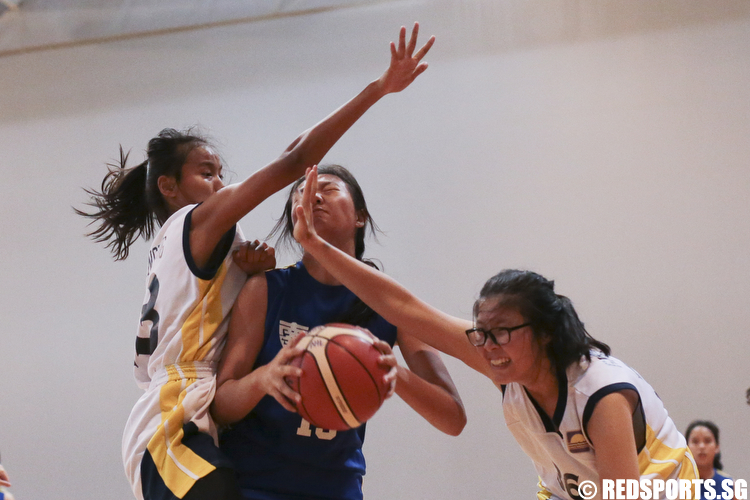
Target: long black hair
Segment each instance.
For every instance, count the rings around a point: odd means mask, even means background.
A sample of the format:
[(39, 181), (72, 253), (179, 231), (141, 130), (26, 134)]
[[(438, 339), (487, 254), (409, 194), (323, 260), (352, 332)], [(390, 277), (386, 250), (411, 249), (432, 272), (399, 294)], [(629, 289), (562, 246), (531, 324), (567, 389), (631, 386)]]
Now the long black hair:
[(479, 298), (475, 304), (474, 309), (476, 315), (480, 302), (491, 297), (503, 296), (503, 304), (517, 307), (522, 316), (530, 323), (537, 338), (548, 338), (546, 353), (555, 370), (564, 370), (573, 363), (578, 362), (583, 355), (590, 362), (590, 352), (593, 347), (608, 356), (612, 350), (608, 345), (593, 338), (588, 333), (569, 299), (564, 296), (556, 294), (554, 290), (554, 282), (534, 272), (522, 270), (503, 270), (488, 280), (481, 289)]
[[(706, 427), (712, 433), (717, 445), (720, 445), (719, 436), (719, 429), (717, 425), (711, 421), (705, 420), (695, 420), (689, 424), (685, 433), (685, 436), (689, 443), (690, 435), (694, 428), (699, 426)], [(721, 453), (719, 452), (714, 456), (713, 467), (718, 470), (722, 470), (723, 466), (721, 460)]]
[(130, 168), (126, 166), (129, 153), (124, 153), (121, 146), (119, 162), (108, 164), (108, 172), (103, 179), (100, 190), (85, 189), (92, 199), (86, 204), (96, 209), (91, 213), (74, 208), (77, 214), (92, 219), (90, 224), (99, 223), (98, 227), (86, 235), (98, 242), (107, 242), (106, 247), (111, 249), (116, 261), (127, 258), (130, 246), (139, 237), (149, 240), (171, 214), (168, 206), (158, 187), (158, 180), (162, 175), (173, 177), (179, 182), (181, 178), (182, 167), (189, 153), (196, 147), (211, 146), (210, 140), (191, 129), (180, 131), (170, 128), (166, 128), (148, 142), (147, 159), (142, 163)]
[[(331, 164), (318, 166), (318, 175), (334, 175), (343, 181), (346, 185), (353, 202), (355, 211), (363, 215), (365, 223), (362, 227), (357, 228), (355, 236), (355, 258), (378, 268), (374, 263), (363, 258), (365, 250), (365, 239), (368, 228), (373, 237), (380, 230), (369, 212), (363, 192), (358, 182), (351, 172), (341, 165)], [(292, 220), (293, 197), (299, 186), (305, 181), (305, 177), (301, 177), (291, 186), (282, 216), (277, 221), (267, 239), (277, 237), (276, 244), (290, 246), (296, 244), (293, 235), (294, 226)]]
[[(362, 188), (352, 173), (343, 166), (335, 164), (327, 164), (318, 166), (318, 175), (334, 175), (344, 182), (353, 201), (355, 212), (361, 214), (364, 218), (365, 224), (357, 229), (355, 235), (355, 258), (379, 270), (381, 268), (372, 260), (364, 258), (365, 246), (365, 239), (368, 229), (374, 237), (380, 230), (368, 209)], [(276, 246), (282, 245), (291, 246), (296, 244), (293, 235), (294, 226), (292, 220), (292, 212), (294, 195), (300, 185), (305, 181), (305, 177), (301, 177), (291, 186), (282, 216), (278, 220), (266, 239), (276, 238)], [(335, 322), (364, 326), (375, 314), (373, 310), (358, 298), (349, 310), (344, 312), (341, 317), (336, 318)]]

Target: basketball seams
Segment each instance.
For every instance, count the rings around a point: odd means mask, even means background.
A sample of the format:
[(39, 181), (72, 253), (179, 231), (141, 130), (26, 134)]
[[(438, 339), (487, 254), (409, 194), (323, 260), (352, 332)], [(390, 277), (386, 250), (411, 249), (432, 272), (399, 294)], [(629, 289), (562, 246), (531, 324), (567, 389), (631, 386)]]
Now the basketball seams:
[[(335, 344), (344, 350), (361, 366), (363, 370), (372, 382), (375, 388), (378, 395), (378, 399), (382, 404), (383, 398), (383, 394), (382, 396), (380, 385), (376, 379), (373, 375), (368, 366), (361, 360), (357, 354), (349, 349), (348, 346), (336, 341), (336, 339), (332, 339), (328, 342)], [(343, 335), (349, 335), (348, 332)]]
[[(377, 394), (378, 402), (383, 403), (383, 397), (377, 381), (368, 368), (354, 353), (341, 344), (333, 340), (329, 341), (342, 349), (361, 367), (363, 372), (368, 376)], [(332, 370), (333, 377), (335, 379), (341, 394), (350, 410), (354, 416), (361, 424), (368, 419), (361, 419), (356, 413), (345, 393), (342, 389), (335, 372)], [(328, 354), (326, 349), (326, 351), (326, 357)]]
[(331, 367), (327, 353), (327, 346), (329, 341), (323, 336), (319, 336), (320, 339), (326, 339), (321, 344), (311, 342), (307, 350), (313, 357), (324, 383), (327, 388), (335, 408), (344, 422), (351, 428), (357, 427), (362, 424), (355, 417), (338, 383)]
[[(319, 364), (318, 364), (316, 356), (307, 350), (302, 356), (302, 360), (303, 358), (309, 355), (316, 367), (319, 375), (322, 377)], [(331, 395), (329, 390), (325, 392), (329, 399), (331, 403), (337, 411), (341, 420), (345, 424), (347, 424)], [(308, 421), (312, 420), (310, 417), (310, 412), (305, 404), (304, 398), (300, 403), (304, 411), (305, 415), (304, 415)], [(301, 393), (303, 389), (302, 384), (303, 384), (302, 377), (297, 377), (298, 383), (297, 391)], [(304, 364), (304, 361), (300, 362), (300, 366)], [(325, 385), (325, 381), (323, 378), (323, 382)]]
[(381, 352), (373, 345), (377, 339), (366, 330), (360, 327), (338, 323), (319, 326), (310, 329), (297, 345), (305, 351), (289, 363), (303, 369), (303, 375), (287, 382), (303, 397), (296, 407), (301, 416), (317, 428), (330, 430), (346, 430), (358, 427), (374, 415), (383, 403), (387, 387), (377, 376), (385, 374), (385, 368), (377, 362)]

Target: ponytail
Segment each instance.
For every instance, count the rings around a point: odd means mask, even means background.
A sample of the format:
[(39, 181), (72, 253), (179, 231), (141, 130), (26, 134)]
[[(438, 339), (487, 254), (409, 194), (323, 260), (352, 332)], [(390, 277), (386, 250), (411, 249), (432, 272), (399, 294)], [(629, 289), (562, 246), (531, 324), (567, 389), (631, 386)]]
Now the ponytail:
[(577, 361), (583, 356), (590, 361), (590, 352), (593, 347), (609, 357), (611, 350), (608, 345), (591, 337), (584, 326), (568, 297), (556, 294), (556, 301), (559, 308), (558, 318), (555, 330), (547, 347), (547, 353), (549, 357), (557, 367), (564, 369), (572, 363)]
[(88, 205), (96, 209), (90, 213), (74, 208), (75, 212), (79, 215), (92, 219), (92, 223), (99, 220), (99, 226), (86, 235), (98, 242), (108, 242), (105, 246), (111, 250), (116, 260), (124, 260), (128, 255), (130, 246), (140, 235), (149, 240), (153, 235), (155, 228), (155, 216), (149, 208), (146, 185), (147, 185), (148, 160), (132, 168), (126, 168), (128, 156), (120, 146), (120, 157), (119, 164), (113, 163), (108, 164), (108, 172), (103, 179), (100, 191), (84, 189), (92, 197)]
[(108, 164), (108, 172), (103, 179), (100, 191), (84, 189), (92, 197), (88, 205), (96, 209), (90, 213), (74, 208), (77, 214), (92, 220), (90, 224), (98, 221), (100, 226), (86, 235), (98, 242), (107, 242), (106, 247), (111, 250), (116, 260), (123, 260), (128, 257), (130, 247), (137, 238), (142, 237), (147, 240), (154, 236), (157, 226), (161, 226), (171, 216), (170, 209), (158, 187), (158, 179), (162, 176), (172, 177), (180, 181), (182, 167), (189, 153), (196, 147), (211, 146), (210, 141), (192, 129), (182, 132), (167, 127), (149, 141), (146, 161), (132, 168), (126, 168), (128, 156), (120, 146), (120, 162)]

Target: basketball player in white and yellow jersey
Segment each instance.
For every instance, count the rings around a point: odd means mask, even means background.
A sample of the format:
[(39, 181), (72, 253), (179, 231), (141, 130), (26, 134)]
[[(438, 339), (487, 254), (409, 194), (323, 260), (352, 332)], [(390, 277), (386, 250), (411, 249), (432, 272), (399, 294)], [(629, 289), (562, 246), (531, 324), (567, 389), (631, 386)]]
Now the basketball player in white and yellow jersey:
[(490, 378), (503, 393), (503, 407), (506, 423), (519, 443), (532, 460), (541, 478), (540, 498), (579, 500), (578, 485), (589, 480), (600, 488), (602, 479), (694, 479), (698, 477), (695, 464), (683, 436), (678, 432), (655, 392), (638, 374), (618, 360), (609, 356), (611, 348), (589, 335), (568, 298), (554, 292), (554, 282), (530, 271), (504, 270), (486, 281), (474, 308), (475, 324), (450, 316), (421, 301), (398, 283), (328, 244), (316, 233), (313, 223), (313, 189), (316, 180), (314, 168), (307, 176), (307, 185), (302, 202), (296, 209), (298, 221), (293, 234), (308, 253), (333, 276), (391, 324), (409, 331), (424, 342), (463, 361)]
[(163, 226), (154, 240), (150, 253), (146, 296), (143, 304), (136, 343), (135, 376), (138, 384), (145, 392), (131, 412), (123, 435), (123, 458), (129, 480), (154, 497), (167, 498), (172, 494), (182, 499), (198, 478), (206, 476), (218, 468), (231, 470), (231, 464), (216, 452), (214, 442), (217, 433), (208, 410), (215, 390), (215, 373), (228, 325), (229, 312), (246, 279), (246, 273), (233, 262), (232, 253), (243, 241), (239, 227), (232, 228), (216, 246), (216, 259), (199, 268), (193, 260), (188, 236), (195, 205), (188, 205), (171, 216)]
[[(127, 155), (121, 154), (119, 165), (111, 166), (100, 191), (90, 191), (94, 213), (77, 212), (100, 223), (90, 236), (108, 243), (117, 259), (126, 259), (131, 244), (139, 235), (149, 240), (161, 226), (150, 252), (147, 288), (136, 343), (136, 379), (146, 391), (133, 409), (123, 437), (123, 459), (136, 499), (241, 499), (233, 470), (218, 449), (216, 432), (207, 411), (215, 389), (215, 364), (225, 341), (227, 316), (245, 277), (232, 262), (232, 251), (242, 241), (237, 222), (263, 200), (303, 175), (306, 168), (318, 163), (339, 138), (378, 100), (388, 94), (401, 91), (428, 67), (421, 60), (435, 41), (433, 37), (415, 53), (418, 28), (416, 24), (407, 45), (405, 29), (401, 29), (398, 46), (392, 43), (390, 66), (380, 78), (368, 84), (361, 93), (300, 136), (276, 159), (239, 184), (223, 187), (222, 166), (220, 157), (204, 137), (167, 128), (149, 142), (146, 161), (135, 167), (126, 169)], [(261, 248), (250, 262), (241, 262), (246, 272), (274, 265), (273, 256)]]
[(558, 404), (551, 419), (545, 414), (521, 385), (512, 383), (504, 387), (503, 406), (506, 424), (524, 451), (533, 461), (540, 480), (539, 500), (577, 498), (579, 484), (585, 480), (600, 484), (602, 478), (598, 472), (596, 450), (589, 435), (589, 423), (599, 402), (608, 395), (619, 393), (634, 401), (634, 411), (632, 415), (633, 437), (637, 453), (639, 477), (651, 479), (697, 479), (697, 469), (683, 436), (677, 429), (654, 390), (639, 374), (616, 358), (608, 356), (597, 350), (591, 350), (590, 359), (583, 358), (559, 375)]

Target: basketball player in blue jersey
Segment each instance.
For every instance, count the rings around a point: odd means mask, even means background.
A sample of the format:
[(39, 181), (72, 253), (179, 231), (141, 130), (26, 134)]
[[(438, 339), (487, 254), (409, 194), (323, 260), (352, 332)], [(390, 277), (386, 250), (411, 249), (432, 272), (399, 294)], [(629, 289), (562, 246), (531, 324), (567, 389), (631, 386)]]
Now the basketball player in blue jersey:
[[(695, 500), (700, 500), (704, 498), (727, 498), (728, 492), (733, 490), (733, 479), (724, 472), (721, 457), (719, 437), (719, 428), (714, 422), (706, 420), (695, 420), (688, 425), (685, 436), (695, 459), (699, 472), (700, 478), (714, 480), (711, 484), (712, 493), (705, 484), (699, 487)], [(730, 498), (736, 498), (733, 493)]]
[[(392, 367), (390, 376), (395, 376), (395, 392), (435, 427), (451, 435), (460, 434), (466, 422), (463, 406), (450, 377), (437, 352), (408, 334), (407, 330), (391, 325), (364, 305), (355, 295), (334, 278), (306, 252), (301, 261), (290, 267), (251, 276), (235, 304), (226, 348), (218, 375), (218, 387), (213, 408), (217, 423), (232, 424), (220, 437), (222, 450), (234, 461), (245, 500), (295, 500), (308, 499), (361, 500), (365, 462), (362, 452), (365, 424), (353, 430), (339, 431), (316, 428), (296, 413), (290, 401), (299, 402), (300, 398), (284, 381), (284, 377), (300, 374), (301, 369), (285, 364), (301, 350), (294, 345), (299, 333), (325, 323), (340, 322), (364, 326), (381, 340), (376, 344), (384, 353), (383, 362)], [(374, 227), (361, 189), (355, 178), (340, 165), (320, 167), (315, 199), (315, 227), (326, 241), (355, 259), (363, 260), (366, 229)], [(308, 189), (301, 178), (292, 188), (284, 213), (277, 226), (290, 239), (294, 221), (293, 208)], [(409, 368), (398, 366), (390, 346), (397, 342)]]
[(296, 212), (297, 221), (293, 234), (315, 261), (392, 324), (408, 330), (425, 342), (459, 359), (489, 377), (502, 392), (503, 408), (506, 424), (522, 448), (532, 460), (540, 478), (539, 499), (579, 499), (578, 486), (588, 480), (601, 487), (602, 479), (694, 479), (698, 477), (695, 463), (684, 438), (676, 428), (652, 387), (628, 366), (610, 355), (609, 346), (589, 336), (569, 299), (554, 292), (554, 283), (533, 272), (510, 270), (502, 271), (486, 282), (474, 307), (474, 323), (450, 316), (426, 304), (390, 278), (341, 251), (317, 233), (316, 199), (311, 195), (318, 177), (313, 167), (307, 176), (307, 186)]
[[(279, 157), (239, 184), (223, 187), (221, 158), (203, 136), (166, 129), (149, 142), (146, 161), (134, 167), (126, 168), (127, 155), (121, 153), (120, 164), (111, 167), (99, 191), (90, 191), (94, 213), (78, 212), (100, 224), (89, 236), (109, 244), (117, 260), (126, 258), (131, 244), (137, 237), (154, 238), (149, 257), (146, 290), (136, 342), (135, 374), (138, 385), (146, 391), (132, 411), (123, 436), (123, 457), (127, 475), (137, 499), (241, 499), (232, 466), (218, 449), (217, 431), (208, 411), (216, 388), (215, 369), (225, 342), (230, 310), (246, 279), (246, 273), (276, 265), (272, 253), (264, 247), (245, 246), (237, 222), (264, 199), (300, 177), (308, 166), (315, 165), (364, 112), (385, 95), (405, 89), (427, 66), (421, 59), (435, 42), (433, 37), (418, 52), (413, 52), (418, 29), (416, 23), (407, 50), (405, 28), (401, 29), (398, 47), (391, 43), (391, 63), (385, 73), (347, 103), (297, 138)], [(238, 248), (240, 257), (238, 265), (232, 257)]]

